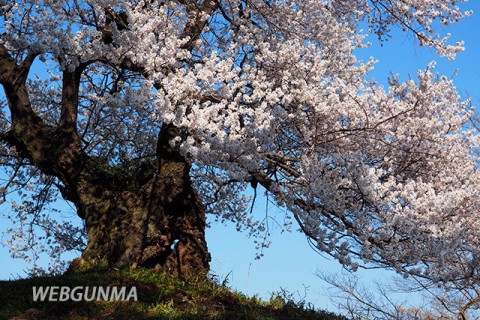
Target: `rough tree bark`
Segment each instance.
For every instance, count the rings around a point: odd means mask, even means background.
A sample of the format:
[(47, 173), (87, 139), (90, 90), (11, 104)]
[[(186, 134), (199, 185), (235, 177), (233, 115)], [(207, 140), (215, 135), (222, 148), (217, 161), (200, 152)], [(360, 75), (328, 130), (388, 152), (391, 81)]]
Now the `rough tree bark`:
[(57, 127), (48, 126), (32, 109), (26, 86), (26, 79), (36, 54), (27, 55), (23, 61), (18, 61), (11, 56), (0, 42), (0, 83), (4, 87), (11, 114), (12, 124), (9, 131), (0, 133), (0, 139), (44, 173), (59, 178), (63, 197), (75, 204), (79, 216), (85, 220), (88, 237), (87, 247), (81, 256), (85, 259), (99, 261), (115, 267), (146, 267), (166, 270), (178, 274), (191, 270), (208, 269), (210, 259), (205, 240), (205, 211), (189, 176), (190, 162), (175, 149), (170, 146), (169, 141), (181, 133), (173, 125), (164, 125), (159, 135), (157, 149), (157, 163), (142, 163), (136, 175), (127, 174), (85, 153), (76, 129), (77, 117), (79, 81), (84, 65), (73, 71), (64, 71), (60, 120)]
[(155, 167), (151, 164), (144, 164), (130, 181), (125, 181), (125, 175), (115, 176), (106, 165), (91, 159), (80, 175), (77, 190), (79, 199), (76, 203), (79, 215), (85, 219), (88, 235), (88, 245), (82, 257), (90, 260), (105, 259), (111, 264), (118, 267), (133, 266), (152, 267), (158, 269), (165, 269), (180, 275), (191, 269), (207, 269), (210, 258), (205, 241), (205, 211), (189, 176), (190, 163), (177, 151), (169, 146), (168, 141), (178, 133), (174, 126), (168, 125), (163, 127), (159, 135), (157, 151), (157, 163)]

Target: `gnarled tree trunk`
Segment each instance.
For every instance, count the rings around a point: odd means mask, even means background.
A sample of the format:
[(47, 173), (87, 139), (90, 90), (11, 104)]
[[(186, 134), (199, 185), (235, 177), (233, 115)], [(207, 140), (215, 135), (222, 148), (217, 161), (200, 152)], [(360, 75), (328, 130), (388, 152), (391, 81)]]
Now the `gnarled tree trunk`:
[(169, 141), (177, 131), (173, 126), (164, 126), (158, 140), (156, 168), (146, 163), (138, 173), (144, 180), (147, 175), (147, 180), (133, 188), (134, 181), (117, 181), (123, 177), (115, 177), (102, 163), (90, 160), (80, 176), (77, 186), (78, 201), (77, 206), (79, 215), (85, 219), (88, 236), (88, 244), (82, 258), (91, 260), (103, 260), (116, 267), (137, 266), (168, 270), (180, 275), (188, 270), (207, 269), (210, 258), (205, 240), (205, 211), (189, 176), (190, 163), (177, 151), (169, 146)]

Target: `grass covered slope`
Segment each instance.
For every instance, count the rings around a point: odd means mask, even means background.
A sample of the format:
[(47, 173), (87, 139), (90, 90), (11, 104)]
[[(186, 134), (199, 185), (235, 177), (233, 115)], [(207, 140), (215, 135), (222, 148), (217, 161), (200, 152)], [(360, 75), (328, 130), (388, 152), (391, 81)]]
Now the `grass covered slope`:
[[(180, 320), (193, 319), (220, 319), (285, 320), (289, 319), (342, 320), (346, 319), (328, 312), (308, 310), (302, 304), (295, 303), (279, 296), (274, 296), (268, 301), (262, 301), (254, 297), (250, 298), (242, 294), (232, 291), (224, 285), (219, 284), (212, 280), (206, 280), (204, 276), (191, 276), (179, 278), (146, 270), (114, 270), (112, 271), (91, 271), (83, 273), (70, 274), (54, 277), (47, 277), (10, 281), (0, 281), (0, 319), (176, 319)], [(33, 302), (33, 286), (66, 286), (72, 288), (79, 286), (84, 287), (136, 287), (138, 301), (93, 301)]]

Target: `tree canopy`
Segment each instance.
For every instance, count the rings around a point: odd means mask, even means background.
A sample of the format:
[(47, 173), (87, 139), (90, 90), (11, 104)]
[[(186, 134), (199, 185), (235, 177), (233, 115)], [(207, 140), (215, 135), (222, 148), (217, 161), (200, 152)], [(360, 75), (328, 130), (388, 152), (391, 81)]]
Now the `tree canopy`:
[[(82, 228), (56, 222), (45, 207), (60, 196), (74, 203), (80, 217), (86, 219), (88, 236), (96, 223), (106, 225), (118, 212), (102, 221), (97, 213), (127, 206), (152, 198), (145, 195), (161, 171), (151, 164), (167, 154), (184, 164), (186, 178), (177, 184), (192, 182), (207, 212), (258, 235), (265, 226), (251, 218), (249, 201), (243, 192), (248, 188), (263, 188), (278, 206), (288, 208), (287, 227), (293, 219), (315, 248), (331, 255), (350, 268), (370, 264), (437, 281), (479, 278), (479, 176), (477, 166), (478, 136), (467, 124), (474, 110), (461, 99), (451, 79), (435, 74), (434, 62), (405, 83), (393, 76), (386, 88), (370, 80), (368, 74), (375, 62), (356, 60), (355, 49), (366, 46), (364, 40), (369, 31), (384, 40), (392, 27), (400, 27), (415, 35), (421, 45), (433, 46), (439, 54), (453, 59), (462, 49), (462, 43), (449, 44), (448, 37), (435, 31), (470, 14), (459, 9), (456, 1), (251, 0), (147, 1), (106, 0), (100, 1), (0, 1), (0, 81), (6, 94), (0, 113), (1, 164), (4, 172), (3, 205), (12, 205), (12, 218), (21, 226), (10, 230), (14, 240), (23, 239), (23, 248), (11, 241), (15, 254), (22, 256), (42, 239), (54, 242), (50, 247), (53, 256), (63, 249), (84, 249), (86, 239)], [(116, 192), (96, 188), (107, 180)], [(111, 201), (106, 210), (92, 197)], [(47, 71), (34, 77), (33, 63)], [(15, 201), (10, 194), (23, 191), (21, 202)], [(195, 192), (188, 189), (186, 198), (194, 204)], [(171, 228), (194, 228), (195, 222)], [(133, 232), (123, 242), (133, 241)], [(99, 249), (92, 244), (89, 253)], [(160, 219), (153, 224), (167, 223)]]

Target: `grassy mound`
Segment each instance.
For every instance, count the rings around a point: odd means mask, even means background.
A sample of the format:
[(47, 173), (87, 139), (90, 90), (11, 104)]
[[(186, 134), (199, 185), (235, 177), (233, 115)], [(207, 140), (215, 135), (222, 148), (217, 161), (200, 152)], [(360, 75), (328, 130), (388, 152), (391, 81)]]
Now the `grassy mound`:
[[(203, 276), (191, 276), (179, 278), (146, 270), (115, 270), (113, 271), (94, 271), (51, 277), (45, 277), (11, 281), (0, 281), (0, 319), (142, 319), (220, 319), (285, 320), (290, 319), (343, 320), (346, 318), (324, 311), (310, 310), (301, 303), (296, 303), (281, 296), (274, 296), (268, 301), (262, 301), (255, 297), (247, 297)], [(33, 301), (33, 287), (64, 286), (72, 288), (79, 286), (84, 287), (117, 287), (136, 288), (138, 300), (122, 301), (57, 301), (43, 302)]]

